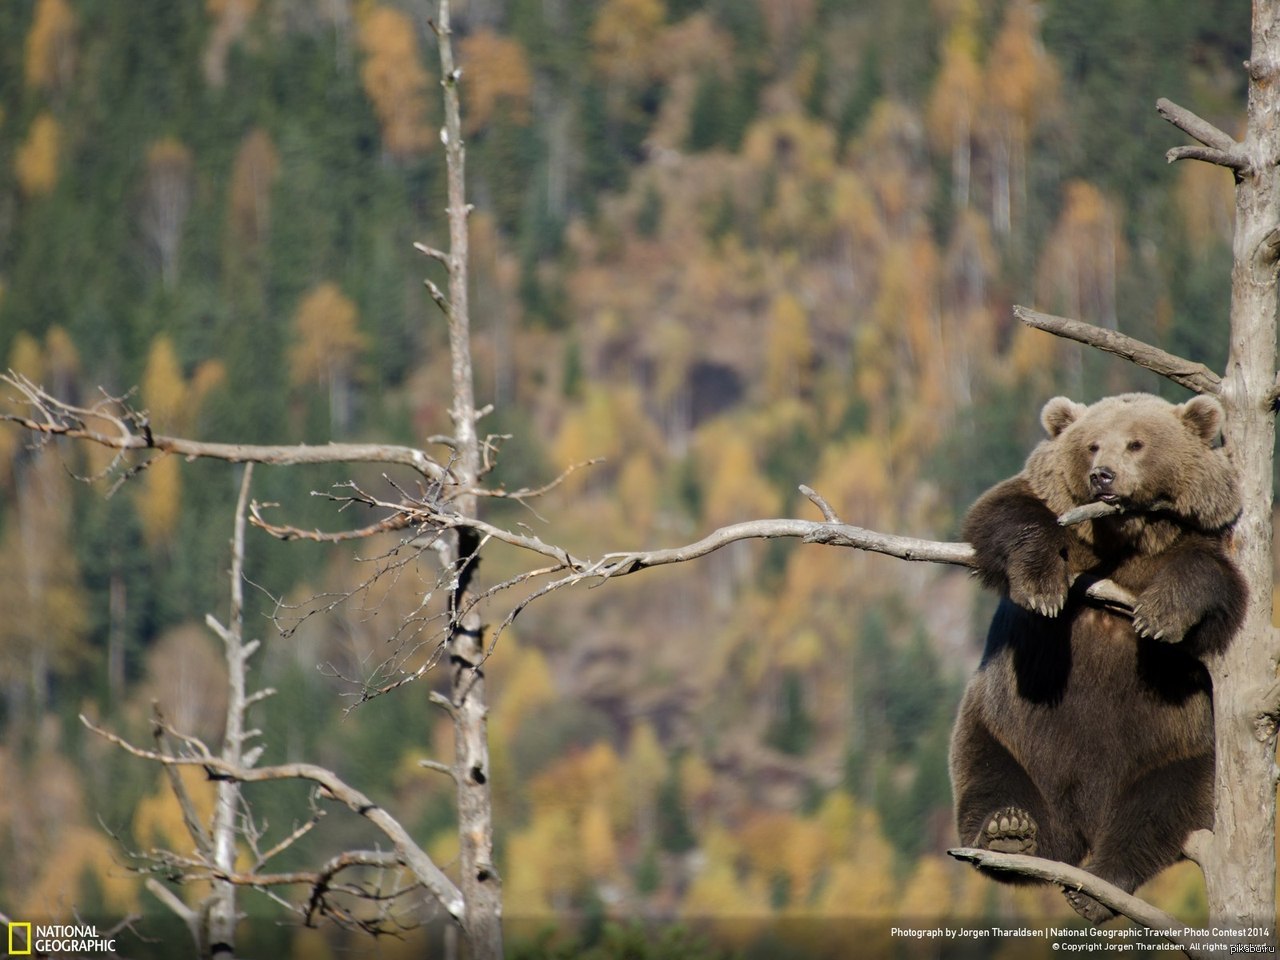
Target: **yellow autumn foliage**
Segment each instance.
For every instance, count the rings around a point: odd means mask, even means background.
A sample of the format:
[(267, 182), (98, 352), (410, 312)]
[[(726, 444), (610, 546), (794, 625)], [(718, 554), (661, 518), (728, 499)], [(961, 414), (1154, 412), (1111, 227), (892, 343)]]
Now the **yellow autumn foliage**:
[(533, 85), (532, 73), (524, 47), (515, 39), (502, 36), (486, 26), (459, 41), (459, 61), (465, 71), (466, 81), (461, 87), (465, 103), (464, 129), (469, 135), (488, 126), (500, 108), (505, 110), (506, 120), (525, 126), (530, 122), (530, 103)]
[(187, 388), (172, 340), (168, 335), (161, 334), (152, 342), (141, 384), (142, 398), (153, 428), (158, 432), (170, 432), (180, 428), (185, 421)]
[(381, 125), (384, 147), (390, 156), (402, 158), (423, 152), (431, 145), (434, 136), (429, 124), (428, 74), (422, 63), (414, 21), (410, 15), (390, 6), (376, 5), (359, 17), (359, 45), (364, 55), (360, 71), (362, 83)]
[(495, 669), (491, 673), (494, 683), (495, 695), (489, 718), (489, 730), (493, 739), (508, 743), (539, 709), (554, 701), (556, 697), (554, 682), (550, 668), (544, 656), (538, 649), (517, 644), (513, 634), (509, 632), (503, 635), (501, 653), (491, 661)]
[(231, 239), (238, 257), (256, 249), (265, 241), (270, 225), (271, 193), (279, 168), (279, 155), (269, 134), (261, 128), (254, 128), (242, 140), (233, 163), (229, 202), (229, 220)]
[(294, 339), (289, 351), (290, 381), (296, 385), (311, 384), (330, 385), (336, 377), (346, 375), (355, 365), (367, 341), (358, 328), (358, 314), (356, 306), (335, 283), (326, 281), (313, 288), (301, 301), (293, 319)]
[(662, 0), (607, 0), (598, 12), (590, 32), (593, 65), (608, 78), (628, 86), (640, 83), (651, 75), (654, 68), (657, 45), (666, 16), (666, 9)]
[[(133, 835), (145, 849), (169, 849), (179, 853), (189, 853), (195, 850), (195, 845), (185, 824), (180, 806), (172, 791), (168, 775), (162, 771), (157, 776), (154, 791), (141, 799), (134, 810), (132, 825)], [(188, 795), (191, 799), (199, 822), (207, 831), (210, 827), (215, 803), (215, 788), (202, 769), (190, 765), (176, 768)]]
[(26, 83), (31, 89), (49, 92), (61, 92), (70, 85), (76, 58), (76, 37), (79, 23), (67, 0), (38, 0), (25, 46), (24, 74)]
[(772, 402), (805, 395), (810, 388), (814, 352), (808, 316), (803, 306), (793, 294), (783, 291), (775, 297), (769, 311), (765, 379), (766, 396)]
[(44, 384), (46, 368), (44, 353), (38, 340), (25, 331), (20, 331), (14, 336), (8, 359), (8, 368), (37, 384)]
[(581, 873), (578, 835), (568, 811), (562, 808), (551, 806), (535, 810), (531, 821), (526, 827), (511, 834), (507, 841), (504, 877), (504, 910), (509, 916), (525, 918), (550, 915), (567, 903), (569, 896), (580, 881)]
[(23, 193), (29, 197), (42, 196), (52, 192), (58, 181), (62, 138), (61, 127), (52, 115), (46, 112), (38, 115), (33, 122), (26, 138), (16, 150), (14, 164), (19, 185)]
[(619, 868), (619, 855), (610, 810), (598, 800), (591, 803), (584, 812), (579, 827), (583, 874), (594, 880), (599, 881), (612, 878)]
[(39, 917), (44, 921), (75, 919), (85, 877), (92, 877), (101, 892), (107, 913), (122, 916), (138, 911), (138, 876), (130, 873), (112, 839), (97, 827), (78, 825), (69, 827), (46, 860), (35, 882), (24, 887), (22, 899), (15, 912), (18, 916)]

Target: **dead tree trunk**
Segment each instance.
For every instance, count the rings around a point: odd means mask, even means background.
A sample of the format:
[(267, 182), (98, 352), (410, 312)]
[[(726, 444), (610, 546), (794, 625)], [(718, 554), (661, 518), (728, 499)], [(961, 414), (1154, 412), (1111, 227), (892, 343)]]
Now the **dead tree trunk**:
[[(452, 772), (456, 787), (460, 847), (459, 884), (466, 906), (463, 934), (470, 960), (502, 960), (501, 883), (493, 861), (493, 831), (485, 680), (482, 666), (486, 653), (480, 610), (471, 602), (471, 583), (477, 566), (481, 537), (474, 528), (459, 525), (449, 559), (455, 574), (451, 596), (451, 631), (449, 639), (451, 690), (447, 707), (455, 727), (455, 758)], [(453, 467), (461, 493), (452, 503), (459, 518), (477, 518), (476, 489), (481, 478), (482, 458), (478, 432), (470, 346), (468, 221), (470, 208), (465, 195), (465, 156), (457, 85), (462, 73), (454, 66), (449, 0), (440, 0), (437, 20), (433, 25), (439, 44), (445, 112), (444, 140), (447, 168), (449, 251), (423, 250), (444, 264), (448, 274), (447, 294), (430, 284), (432, 295), (448, 319), (453, 399), (450, 415), (453, 422), (456, 460)]]
[[(1211, 148), (1224, 150), (1237, 179), (1229, 359), (1220, 395), (1227, 412), (1226, 431), (1241, 477), (1244, 509), (1235, 533), (1238, 563), (1249, 584), (1250, 602), (1244, 626), (1226, 655), (1212, 665), (1217, 746), (1216, 823), (1200, 854), (1207, 887), (1210, 916), (1215, 925), (1236, 926), (1243, 922), (1270, 927), (1274, 946), (1276, 903), (1275, 895), (1276, 725), (1274, 719), (1276, 696), (1268, 693), (1277, 668), (1276, 631), (1272, 624), (1273, 561), (1272, 556), (1273, 461), (1275, 446), (1277, 256), (1280, 252), (1280, 181), (1276, 178), (1280, 150), (1280, 4), (1274, 0), (1254, 0), (1252, 54), (1249, 62), (1248, 127), (1244, 142), (1205, 143)], [(1223, 163), (1223, 159), (1189, 154), (1191, 158)]]

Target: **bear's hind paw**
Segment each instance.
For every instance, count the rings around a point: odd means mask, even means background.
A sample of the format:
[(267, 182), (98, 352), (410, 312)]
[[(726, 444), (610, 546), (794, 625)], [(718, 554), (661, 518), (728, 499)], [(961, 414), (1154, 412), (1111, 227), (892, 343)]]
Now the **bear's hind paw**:
[(1011, 806), (999, 810), (990, 817), (981, 831), (975, 845), (979, 847), (1002, 853), (1033, 855), (1036, 851), (1038, 828), (1036, 822), (1026, 811), (1016, 807)]
[(1070, 904), (1081, 916), (1095, 925), (1104, 923), (1116, 917), (1117, 913), (1091, 896), (1077, 890), (1064, 889), (1064, 896)]

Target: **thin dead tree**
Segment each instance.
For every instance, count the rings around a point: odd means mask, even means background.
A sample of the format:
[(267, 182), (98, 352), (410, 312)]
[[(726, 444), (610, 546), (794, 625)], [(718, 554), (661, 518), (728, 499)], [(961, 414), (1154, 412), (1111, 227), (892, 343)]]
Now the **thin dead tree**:
[[(231, 625), (208, 621), (226, 644), (232, 687), (223, 750), (216, 754), (200, 741), (170, 727), (159, 712), (153, 724), (158, 746), (146, 750), (84, 720), (98, 733), (134, 755), (165, 766), (197, 852), (189, 858), (158, 850), (148, 855), (154, 864), (174, 875), (209, 880), (213, 893), (194, 911), (156, 881), (151, 889), (187, 922), (203, 956), (233, 956), (236, 922), (235, 889), (242, 885), (264, 890), (303, 884), (311, 891), (301, 915), (309, 922), (321, 915), (377, 930), (383, 928), (335, 905), (335, 892), (370, 901), (389, 901), (421, 888), (460, 929), (470, 958), (496, 960), (502, 956), (501, 884), (494, 862), (483, 659), (486, 653), (480, 611), (471, 594), (483, 538), (476, 525), (480, 495), (509, 495), (479, 488), (484, 474), (491, 466), (492, 438), (479, 439), (472, 373), (468, 295), (468, 219), (471, 208), (465, 197), (465, 160), (458, 90), (461, 72), (454, 63), (449, 1), (440, 0), (432, 29), (438, 41), (445, 112), (448, 248), (442, 251), (420, 243), (418, 249), (445, 266), (448, 278), (445, 291), (427, 279), (427, 288), (447, 320), (452, 359), (452, 435), (427, 439), (444, 454), (437, 458), (418, 448), (383, 444), (253, 445), (202, 442), (163, 435), (123, 398), (107, 396), (87, 407), (65, 403), (15, 372), (0, 378), (13, 389), (20, 412), (0, 415), (44, 439), (61, 437), (99, 444), (117, 452), (105, 472), (121, 484), (165, 455), (278, 465), (368, 463), (409, 468), (420, 475), (421, 498), (452, 519), (447, 528), (408, 531), (407, 540), (426, 544), (442, 570), (435, 585), (448, 595), (441, 645), (450, 665), (450, 694), (431, 696), (453, 719), (456, 749), (452, 763), (425, 764), (452, 777), (457, 791), (460, 883), (455, 885), (394, 818), (329, 770), (304, 763), (257, 768), (258, 748), (245, 751), (244, 711), (266, 693), (245, 696), (244, 667), (256, 644), (244, 645), (239, 621), (243, 600), (240, 582), (248, 473), (237, 512)], [(347, 851), (316, 871), (281, 874), (263, 873), (266, 862), (309, 831), (312, 820), (263, 854), (250, 872), (235, 871), (236, 835), (255, 843), (260, 838), (242, 799), (240, 784), (289, 779), (311, 780), (322, 797), (338, 801), (373, 824), (391, 841), (393, 852)], [(198, 766), (219, 784), (212, 826), (201, 825), (177, 769)], [(355, 868), (406, 871), (409, 881), (387, 895), (381, 883), (336, 882), (337, 874)], [(409, 525), (383, 522), (335, 539), (346, 539), (403, 529)], [(422, 676), (440, 655), (382, 687), (385, 691)]]
[[(421, 921), (416, 902), (424, 892), (455, 921), (465, 916), (462, 894), (396, 820), (332, 771), (314, 765), (297, 763), (258, 768), (263, 744), (248, 745), (262, 734), (248, 725), (250, 708), (274, 694), (270, 687), (249, 692), (248, 665), (260, 641), (245, 641), (243, 632), (245, 531), (253, 464), (244, 470), (235, 516), (230, 572), (231, 602), (226, 626), (210, 614), (205, 622), (223, 642), (227, 664), (229, 693), (221, 748), (215, 752), (200, 739), (171, 727), (159, 703), (153, 706), (154, 748), (144, 749), (82, 717), (82, 722), (91, 730), (135, 756), (163, 766), (193, 849), (189, 854), (155, 848), (131, 854), (139, 871), (147, 875), (146, 888), (182, 920), (192, 935), (199, 958), (230, 960), (236, 956), (236, 932), (241, 915), (236, 905), (240, 887), (263, 892), (310, 926), (322, 918), (373, 933), (398, 932)], [(343, 850), (314, 869), (272, 872), (268, 865), (311, 833), (326, 814), (321, 801), (336, 802), (369, 821), (384, 837), (390, 849)], [(309, 815), (270, 847), (242, 792), (243, 783), (300, 780), (315, 784)], [(180, 771), (184, 765), (202, 770), (215, 786), (214, 808), (207, 823), (199, 814), (198, 805)], [(161, 877), (208, 883), (209, 893), (192, 906), (179, 897)], [(250, 852), (249, 866), (236, 866), (241, 844)]]
[[(817, 493), (806, 491), (823, 520), (765, 519), (732, 524), (686, 546), (579, 557), (536, 536), (487, 523), (476, 512), (480, 496), (520, 496), (481, 488), (492, 447), (479, 439), (470, 370), (464, 153), (457, 113), (458, 71), (452, 61), (448, 1), (442, 0), (434, 29), (440, 43), (446, 114), (450, 249), (418, 248), (448, 270), (447, 291), (428, 281), (429, 291), (448, 319), (453, 357), (453, 437), (435, 439), (448, 453), (443, 462), (413, 448), (348, 445), (273, 447), (209, 444), (154, 434), (145, 419), (115, 404), (75, 408), (14, 375), (4, 378), (26, 401), (28, 412), (4, 417), (36, 433), (92, 441), (128, 454), (169, 454), (272, 463), (367, 462), (408, 465), (423, 477), (425, 492), (382, 499), (353, 486), (347, 500), (377, 508), (382, 518), (363, 529), (327, 535), (267, 521), (257, 512), (254, 523), (278, 537), (338, 540), (390, 531), (410, 531), (403, 544), (443, 555), (449, 599), (445, 642), (451, 665), (450, 695), (436, 698), (458, 726), (454, 762), (429, 764), (455, 780), (463, 851), (458, 885), (412, 857), (402, 835), (380, 822), (404, 864), (459, 925), (473, 958), (501, 956), (501, 889), (492, 861), (483, 665), (503, 628), (532, 602), (574, 584), (601, 582), (661, 565), (687, 562), (742, 540), (782, 538), (881, 552), (901, 559), (969, 565), (969, 545), (900, 537), (847, 525)], [(1162, 115), (1201, 144), (1171, 149), (1169, 160), (1201, 160), (1228, 168), (1235, 176), (1237, 204), (1229, 360), (1223, 374), (1111, 330), (1017, 306), (1014, 313), (1026, 324), (1128, 359), (1196, 392), (1215, 394), (1226, 408), (1225, 433), (1241, 475), (1244, 509), (1234, 534), (1238, 559), (1251, 591), (1246, 622), (1228, 654), (1211, 664), (1218, 749), (1215, 828), (1190, 837), (1186, 853), (1204, 869), (1211, 922), (1218, 927), (1259, 926), (1262, 941), (1275, 945), (1275, 751), (1280, 715), (1276, 633), (1270, 622), (1274, 415), (1280, 391), (1276, 375), (1276, 276), (1280, 250), (1279, 126), (1280, 0), (1254, 0), (1247, 134), (1240, 142), (1167, 100), (1157, 105)], [(1082, 891), (1194, 953), (1179, 931), (1180, 923), (1088, 873), (1052, 862), (975, 850), (954, 851), (984, 869), (1022, 872)], [(213, 756), (146, 751), (121, 743), (129, 751), (167, 765), (193, 764), (242, 783), (290, 777), (309, 779), (364, 817), (385, 816), (331, 773), (303, 764), (247, 769)], [(511, 580), (478, 590), (474, 577), (480, 551), (494, 539), (528, 551), (537, 563)], [(532, 585), (485, 637), (480, 608), (504, 591)], [(1123, 611), (1128, 600), (1102, 583), (1097, 600)]]

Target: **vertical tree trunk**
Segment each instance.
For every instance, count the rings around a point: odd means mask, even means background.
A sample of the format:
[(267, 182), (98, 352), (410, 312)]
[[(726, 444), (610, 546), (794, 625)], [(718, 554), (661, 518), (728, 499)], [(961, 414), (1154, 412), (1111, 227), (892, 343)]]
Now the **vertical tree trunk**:
[(1243, 146), (1252, 168), (1237, 180), (1230, 353), (1221, 396), (1227, 411), (1227, 435), (1242, 478), (1244, 509), (1235, 533), (1238, 563), (1249, 583), (1250, 601), (1245, 624), (1227, 654), (1212, 666), (1217, 744), (1216, 819), (1213, 837), (1202, 857), (1211, 921), (1233, 927), (1244, 921), (1269, 926), (1274, 944), (1276, 907), (1275, 890), (1276, 731), (1274, 725), (1258, 723), (1259, 713), (1272, 707), (1263, 698), (1276, 673), (1276, 633), (1272, 625), (1272, 498), (1275, 427), (1271, 397), (1276, 375), (1276, 229), (1280, 222), (1280, 189), (1275, 163), (1280, 154), (1280, 90), (1280, 1), (1253, 0), (1253, 53), (1249, 62), (1248, 129)]
[[(237, 503), (232, 542), (230, 602), (229, 619), (225, 629), (210, 616), (206, 622), (223, 639), (228, 672), (228, 698), (221, 758), (235, 766), (252, 765), (254, 759), (245, 757), (245, 714), (251, 702), (246, 693), (246, 664), (258, 645), (256, 641), (246, 645), (243, 635), (243, 567), (246, 512), (254, 465), (250, 463), (245, 466)], [(229, 874), (236, 869), (238, 826), (242, 788), (238, 781), (222, 779), (217, 782), (211, 832), (213, 861), (219, 870)], [(207, 907), (207, 942), (205, 955), (213, 960), (232, 960), (236, 955), (236, 933), (238, 921), (236, 885), (228, 881), (214, 879)]]
[[(468, 607), (480, 538), (475, 531), (459, 527), (453, 563), (457, 578), (452, 597), (454, 624), (450, 638), (452, 715), (455, 726), (455, 760), (460, 848), (460, 887), (466, 906), (463, 934), (470, 960), (502, 960), (501, 884), (493, 863), (493, 839), (485, 680), (482, 665), (486, 653), (479, 611)], [(465, 196), (465, 158), (457, 85), (460, 75), (453, 62), (449, 0), (440, 0), (436, 31), (439, 41), (444, 100), (450, 246), (445, 260), (448, 271), (448, 292), (444, 305), (449, 327), (453, 400), (451, 409), (457, 460), (453, 468), (464, 494), (453, 501), (460, 516), (477, 516), (477, 497), (464, 491), (473, 489), (479, 480), (482, 462), (477, 431), (470, 339), (468, 284), (468, 218), (470, 209)]]

